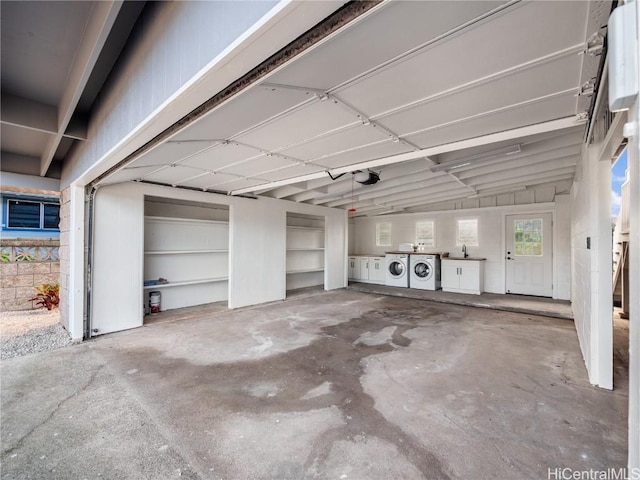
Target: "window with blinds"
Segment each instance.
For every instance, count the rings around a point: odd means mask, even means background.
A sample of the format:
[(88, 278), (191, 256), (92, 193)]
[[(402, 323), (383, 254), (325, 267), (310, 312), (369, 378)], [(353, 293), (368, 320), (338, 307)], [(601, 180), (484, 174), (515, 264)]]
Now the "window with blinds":
[(422, 244), (426, 247), (435, 247), (435, 223), (433, 220), (416, 222), (416, 242), (418, 245)]
[(376, 246), (388, 247), (392, 245), (392, 234), (391, 223), (376, 223)]

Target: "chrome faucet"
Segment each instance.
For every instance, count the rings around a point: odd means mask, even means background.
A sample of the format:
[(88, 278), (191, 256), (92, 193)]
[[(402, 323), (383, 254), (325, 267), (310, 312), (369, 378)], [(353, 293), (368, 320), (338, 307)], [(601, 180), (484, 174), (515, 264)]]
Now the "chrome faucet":
[(463, 258), (467, 258), (468, 256), (466, 244), (463, 244), (462, 246)]

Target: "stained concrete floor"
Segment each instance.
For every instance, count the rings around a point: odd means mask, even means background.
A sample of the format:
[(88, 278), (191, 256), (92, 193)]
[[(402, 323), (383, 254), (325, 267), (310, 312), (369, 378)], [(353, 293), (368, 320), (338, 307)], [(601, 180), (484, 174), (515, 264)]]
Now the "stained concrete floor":
[(626, 390), (602, 391), (589, 385), (572, 321), (341, 290), (297, 297), (271, 305), (228, 312), (220, 310), (153, 323), (145, 327), (109, 335), (64, 349), (3, 361), (1, 403), (2, 479), (100, 478), (351, 479), (473, 478), (478, 479), (548, 478), (548, 468), (601, 469), (626, 465)]

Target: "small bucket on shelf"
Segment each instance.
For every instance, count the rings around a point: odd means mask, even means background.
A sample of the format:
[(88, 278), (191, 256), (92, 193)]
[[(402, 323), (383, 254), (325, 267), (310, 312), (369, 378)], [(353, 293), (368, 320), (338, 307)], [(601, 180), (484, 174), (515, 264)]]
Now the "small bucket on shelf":
[(153, 291), (149, 293), (149, 310), (151, 315), (155, 314), (160, 313), (161, 297), (161, 291)]

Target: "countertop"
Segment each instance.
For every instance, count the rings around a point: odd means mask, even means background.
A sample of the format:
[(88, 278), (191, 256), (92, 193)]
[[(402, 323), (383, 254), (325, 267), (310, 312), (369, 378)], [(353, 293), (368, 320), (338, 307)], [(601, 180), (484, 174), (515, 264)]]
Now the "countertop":
[(401, 251), (388, 251), (384, 253), (387, 254), (397, 254), (418, 255), (438, 255), (441, 257), (447, 257), (449, 254), (449, 252), (439, 252), (419, 251), (415, 252)]
[(473, 257), (465, 257), (467, 258), (459, 257), (449, 257), (441, 259), (444, 260), (452, 260), (471, 261), (485, 261), (486, 259), (487, 258)]

